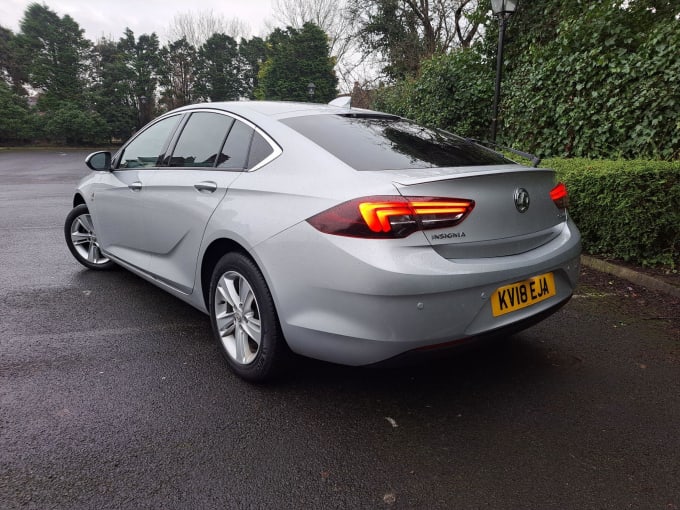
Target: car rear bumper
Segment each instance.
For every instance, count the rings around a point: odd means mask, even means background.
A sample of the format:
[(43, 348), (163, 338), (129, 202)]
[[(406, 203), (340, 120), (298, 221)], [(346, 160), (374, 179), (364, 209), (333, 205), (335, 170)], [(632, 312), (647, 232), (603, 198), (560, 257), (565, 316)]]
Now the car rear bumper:
[[(415, 246), (390, 240), (368, 241), (320, 234), (305, 222), (257, 247), (258, 260), (272, 291), (285, 337), (293, 351), (306, 356), (347, 365), (364, 365), (377, 363), (410, 351), (463, 342), (491, 333), (524, 328), (552, 313), (569, 300), (576, 285), (579, 270), (580, 234), (570, 221), (559, 236), (537, 249), (518, 255), (483, 259), (449, 260), (443, 258), (428, 246)], [(548, 272), (554, 273), (556, 295), (531, 306), (497, 317), (492, 314), (490, 296), (500, 287)]]
[(462, 338), (440, 344), (430, 345), (408, 351), (382, 361), (377, 362), (369, 366), (380, 368), (388, 368), (439, 360), (449, 355), (459, 353), (469, 348), (485, 342), (504, 340), (510, 336), (537, 324), (556, 312), (570, 301), (570, 297), (542, 311), (524, 319), (511, 323), (505, 326), (476, 335)]

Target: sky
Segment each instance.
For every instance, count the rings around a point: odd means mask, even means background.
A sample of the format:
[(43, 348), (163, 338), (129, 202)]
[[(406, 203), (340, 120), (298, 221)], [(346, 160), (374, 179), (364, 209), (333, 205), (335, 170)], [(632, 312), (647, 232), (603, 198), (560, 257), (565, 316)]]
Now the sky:
[[(116, 40), (122, 36), (124, 30), (127, 26), (138, 36), (145, 33), (155, 32), (162, 41), (166, 41), (167, 32), (175, 15), (191, 12), (196, 13), (212, 10), (214, 14), (223, 16), (227, 19), (237, 18), (249, 26), (252, 36), (263, 36), (268, 34), (267, 23), (274, 24), (271, 4), (271, 0), (42, 0), (38, 0), (39, 4), (44, 4), (60, 16), (69, 15), (85, 30), (85, 37), (94, 42), (102, 36)], [(25, 9), (35, 0), (0, 0), (0, 25), (17, 33)]]

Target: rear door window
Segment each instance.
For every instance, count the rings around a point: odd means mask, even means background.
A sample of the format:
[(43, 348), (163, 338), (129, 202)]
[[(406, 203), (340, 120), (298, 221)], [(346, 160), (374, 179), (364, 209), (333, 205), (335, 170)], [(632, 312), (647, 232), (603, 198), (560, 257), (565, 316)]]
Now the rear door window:
[(191, 116), (182, 131), (169, 162), (169, 166), (176, 167), (197, 167), (210, 168), (215, 167), (221, 158), (220, 149), (234, 121), (231, 117), (211, 112), (195, 112)]

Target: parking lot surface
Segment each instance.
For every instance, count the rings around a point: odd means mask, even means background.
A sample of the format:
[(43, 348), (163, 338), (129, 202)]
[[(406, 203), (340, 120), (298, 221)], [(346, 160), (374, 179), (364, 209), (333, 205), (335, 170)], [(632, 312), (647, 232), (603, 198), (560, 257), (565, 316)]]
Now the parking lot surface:
[(517, 508), (679, 509), (680, 503), (680, 337), (673, 308), (654, 306), (666, 297), (625, 285), (629, 292), (609, 292), (606, 285), (581, 285), (570, 303), (550, 319), (516, 336), (430, 364), (392, 369), (355, 369), (301, 359), (287, 376), (268, 386), (249, 385), (230, 373), (212, 339), (208, 317), (122, 269), (97, 274), (78, 265), (63, 242), (63, 221), (71, 206), (71, 194), (79, 178), (86, 173), (83, 151), (0, 151), (0, 508), (157, 508), (413, 508), (422, 509)]

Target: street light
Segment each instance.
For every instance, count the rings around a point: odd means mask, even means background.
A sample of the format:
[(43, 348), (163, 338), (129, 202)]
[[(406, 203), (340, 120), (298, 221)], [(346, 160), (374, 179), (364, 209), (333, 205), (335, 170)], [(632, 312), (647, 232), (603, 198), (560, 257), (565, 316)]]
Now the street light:
[(308, 87), (307, 91), (310, 98), (310, 102), (312, 102), (316, 87), (314, 83), (312, 82), (311, 81), (308, 85)]
[(147, 97), (145, 95), (141, 95), (139, 98), (140, 104), (140, 127), (144, 125), (145, 123), (145, 106), (147, 101)]
[(503, 58), (503, 48), (504, 36), (508, 20), (515, 11), (517, 7), (518, 0), (491, 0), (491, 6), (493, 14), (499, 18), (499, 36), (497, 54), (497, 63), (495, 89), (493, 108), (492, 127), (492, 142), (496, 141), (497, 128), (498, 122), (498, 114)]

